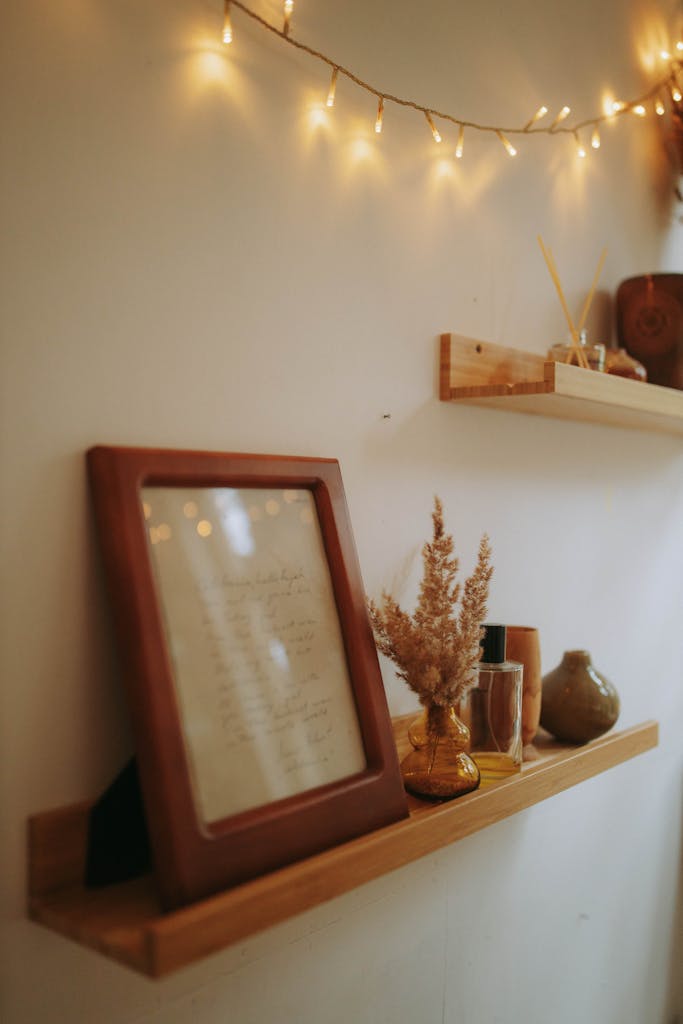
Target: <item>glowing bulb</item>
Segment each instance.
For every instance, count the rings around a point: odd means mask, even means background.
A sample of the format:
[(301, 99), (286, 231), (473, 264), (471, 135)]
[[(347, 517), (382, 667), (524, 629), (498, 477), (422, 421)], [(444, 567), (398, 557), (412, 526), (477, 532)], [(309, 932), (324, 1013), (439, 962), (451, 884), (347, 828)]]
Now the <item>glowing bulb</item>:
[(458, 138), (456, 146), (455, 153), (456, 158), (461, 159), (463, 155), (464, 143), (464, 125), (461, 124), (459, 127), (459, 131)]
[(425, 117), (430, 128), (435, 142), (439, 143), (442, 141), (441, 136), (437, 129), (429, 112), (425, 110)]
[(376, 120), (375, 127), (375, 132), (379, 135), (382, 131), (383, 118), (384, 102), (384, 98), (380, 96), (378, 103), (378, 107)]
[(329, 89), (326, 104), (328, 108), (334, 107), (336, 91), (336, 87), (338, 74), (338, 68), (334, 67), (332, 71)]
[(655, 102), (655, 111), (658, 116), (663, 116), (665, 112), (665, 108), (664, 104), (659, 96)]
[(571, 111), (570, 107), (565, 105), (561, 109), (556, 116), (550, 127), (551, 132), (555, 127), (565, 120)]
[(624, 110), (625, 106), (625, 103), (621, 101), (612, 101), (611, 106), (611, 113), (616, 114)]
[(679, 40), (676, 44), (676, 50), (680, 52), (683, 52), (683, 42)]
[(496, 130), (496, 133), (509, 155), (513, 157), (517, 155), (517, 150), (500, 130)]
[(586, 157), (586, 151), (580, 140), (578, 133), (575, 133), (575, 137), (576, 145), (577, 156), (582, 159)]
[(601, 143), (599, 131), (597, 125), (596, 125), (593, 130), (591, 138), (591, 146), (596, 150), (600, 148)]
[(642, 117), (646, 116), (646, 107), (642, 104), (637, 104), (632, 107), (632, 112), (637, 116)]
[(231, 43), (233, 39), (232, 29), (230, 15), (230, 0), (225, 0), (224, 11), (224, 17), (222, 37), (223, 43), (227, 45)]
[(283, 31), (286, 36), (289, 32), (290, 22), (294, 4), (294, 0), (284, 0), (284, 22)]
[(664, 50), (660, 50), (660, 55), (661, 59), (666, 61), (671, 60), (671, 55), (668, 51)]
[(681, 92), (678, 87), (673, 83), (671, 89), (671, 94), (674, 101), (678, 104), (683, 98)]
[(548, 113), (548, 108), (543, 104), (536, 112), (533, 116), (527, 123), (524, 127), (525, 132), (530, 129), (530, 128)]

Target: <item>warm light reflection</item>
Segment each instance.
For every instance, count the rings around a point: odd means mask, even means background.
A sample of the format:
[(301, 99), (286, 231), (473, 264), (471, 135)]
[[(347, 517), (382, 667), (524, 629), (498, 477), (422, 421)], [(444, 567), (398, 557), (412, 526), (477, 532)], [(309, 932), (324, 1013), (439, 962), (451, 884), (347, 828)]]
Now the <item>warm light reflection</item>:
[(160, 541), (165, 541), (170, 540), (172, 535), (172, 531), (170, 525), (167, 523), (160, 523), (157, 529), (157, 535)]
[(207, 520), (203, 519), (198, 522), (196, 526), (196, 530), (199, 536), (203, 538), (210, 536), (213, 530), (212, 524)]
[(327, 112), (324, 108), (319, 105), (315, 105), (310, 108), (308, 117), (309, 123), (312, 128), (319, 128), (328, 126), (329, 122)]
[(245, 104), (247, 92), (244, 77), (240, 69), (238, 53), (228, 49), (220, 40), (214, 39), (210, 41), (200, 36), (190, 48), (187, 66), (187, 82), (186, 95), (191, 101), (205, 94), (207, 90), (219, 90), (234, 102), (236, 110), (247, 124), (248, 114)]
[(460, 125), (459, 129), (458, 138), (456, 146), (455, 153), (456, 158), (461, 159), (463, 155), (464, 147), (464, 125)]
[(267, 514), (272, 517), (279, 515), (280, 511), (280, 504), (277, 500), (273, 499), (269, 499), (265, 505), (265, 509)]
[(375, 155), (372, 147), (367, 138), (361, 137), (357, 137), (351, 142), (350, 149), (351, 160), (355, 164), (372, 161)]
[(189, 519), (196, 518), (199, 510), (196, 501), (186, 501), (183, 506), (183, 513), (185, 517)]
[(143, 502), (142, 506), (144, 519), (149, 520), (152, 514), (152, 509), (149, 503)]

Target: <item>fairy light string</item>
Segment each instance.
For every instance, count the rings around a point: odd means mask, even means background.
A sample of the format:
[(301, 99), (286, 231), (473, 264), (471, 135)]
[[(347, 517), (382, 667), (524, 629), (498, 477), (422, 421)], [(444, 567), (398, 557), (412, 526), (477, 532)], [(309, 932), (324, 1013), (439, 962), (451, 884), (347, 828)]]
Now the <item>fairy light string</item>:
[(540, 123), (550, 111), (544, 104), (523, 126), (495, 125), (468, 120), (400, 96), (396, 96), (365, 81), (350, 70), (320, 51), (296, 39), (291, 32), (291, 17), (294, 0), (284, 0), (284, 24), (282, 30), (271, 24), (240, 0), (225, 0), (223, 42), (232, 43), (233, 34), (229, 8), (234, 7), (283, 41), (326, 65), (332, 70), (326, 105), (331, 109), (335, 104), (337, 81), (339, 74), (374, 97), (377, 103), (376, 133), (381, 133), (385, 103), (391, 103), (417, 111), (425, 117), (435, 141), (440, 142), (442, 137), (434, 120), (449, 122), (459, 130), (455, 156), (462, 157), (465, 128), (497, 136), (511, 156), (518, 152), (506, 137), (510, 135), (569, 135), (574, 139), (578, 155), (585, 158), (586, 152), (578, 134), (585, 128), (590, 132), (592, 149), (600, 148), (599, 125), (631, 112), (642, 119), (647, 113), (647, 104), (651, 102), (655, 113), (661, 117), (665, 112), (663, 97), (668, 97), (673, 104), (678, 104), (682, 98), (678, 77), (683, 67), (683, 42), (676, 42), (674, 55), (665, 50), (660, 53), (660, 58), (667, 63), (667, 70), (645, 93), (630, 101), (613, 101), (607, 111), (574, 123), (569, 122), (570, 108), (564, 105), (555, 115), (549, 125)]

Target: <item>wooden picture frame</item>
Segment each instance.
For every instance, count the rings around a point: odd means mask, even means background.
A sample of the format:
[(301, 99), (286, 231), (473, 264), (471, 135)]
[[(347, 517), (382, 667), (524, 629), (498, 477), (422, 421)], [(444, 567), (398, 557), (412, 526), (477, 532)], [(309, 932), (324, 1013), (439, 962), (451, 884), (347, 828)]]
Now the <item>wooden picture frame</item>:
[(177, 907), (406, 817), (407, 807), (338, 464), (326, 459), (99, 446), (86, 453), (95, 514), (123, 663), (144, 804), (161, 901), (165, 909)]

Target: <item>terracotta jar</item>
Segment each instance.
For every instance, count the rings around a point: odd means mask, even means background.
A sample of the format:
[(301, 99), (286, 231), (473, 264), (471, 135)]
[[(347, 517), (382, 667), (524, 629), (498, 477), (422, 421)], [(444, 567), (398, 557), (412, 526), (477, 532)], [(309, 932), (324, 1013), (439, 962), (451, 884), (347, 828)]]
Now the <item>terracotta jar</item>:
[(582, 650), (572, 650), (565, 653), (559, 666), (544, 676), (542, 682), (541, 725), (559, 740), (579, 744), (587, 742), (607, 732), (616, 722), (620, 707), (619, 697), (613, 685), (593, 667), (589, 652)]

